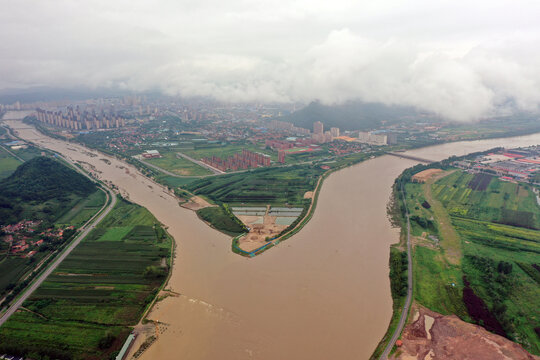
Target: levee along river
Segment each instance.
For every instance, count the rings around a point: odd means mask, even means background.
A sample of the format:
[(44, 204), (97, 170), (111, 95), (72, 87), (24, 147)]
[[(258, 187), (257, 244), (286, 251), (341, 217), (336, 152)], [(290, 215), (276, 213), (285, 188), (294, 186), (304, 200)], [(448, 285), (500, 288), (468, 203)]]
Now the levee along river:
[[(415, 165), (414, 161), (385, 156), (370, 160), (333, 174), (324, 182), (315, 214), (303, 230), (285, 242), (258, 257), (247, 259), (234, 254), (230, 251), (230, 238), (212, 229), (199, 220), (193, 212), (179, 207), (178, 202), (167, 190), (141, 175), (134, 167), (79, 145), (49, 138), (18, 120), (5, 121), (22, 138), (58, 152), (97, 172), (102, 179), (112, 182), (133, 201), (146, 207), (169, 229), (177, 244), (177, 253), (169, 288), (182, 295), (169, 297), (159, 303), (150, 314), (150, 318), (161, 322), (163, 331), (158, 339), (140, 358), (147, 359), (367, 359), (386, 331), (392, 308), (388, 275), (389, 246), (398, 240), (398, 230), (392, 228), (387, 218), (386, 209), (394, 179), (406, 168)], [(521, 137), (448, 144), (412, 151), (413, 155), (435, 160), (499, 146), (520, 146), (540, 144), (540, 134)]]

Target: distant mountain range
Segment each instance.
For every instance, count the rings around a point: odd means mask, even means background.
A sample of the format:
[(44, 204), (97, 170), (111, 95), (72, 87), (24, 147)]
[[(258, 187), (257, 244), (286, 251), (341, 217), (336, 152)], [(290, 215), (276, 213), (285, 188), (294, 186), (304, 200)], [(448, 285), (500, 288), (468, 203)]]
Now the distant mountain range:
[(378, 103), (367, 103), (355, 101), (346, 103), (341, 105), (324, 105), (319, 102), (313, 102), (304, 108), (288, 115), (276, 119), (292, 123), (298, 127), (313, 129), (313, 122), (320, 121), (324, 124), (325, 130), (331, 127), (338, 127), (342, 130), (368, 130), (376, 128), (385, 123), (395, 123), (403, 121), (430, 121), (436, 119), (436, 115), (430, 115), (419, 111), (412, 107), (398, 106), (390, 106)]

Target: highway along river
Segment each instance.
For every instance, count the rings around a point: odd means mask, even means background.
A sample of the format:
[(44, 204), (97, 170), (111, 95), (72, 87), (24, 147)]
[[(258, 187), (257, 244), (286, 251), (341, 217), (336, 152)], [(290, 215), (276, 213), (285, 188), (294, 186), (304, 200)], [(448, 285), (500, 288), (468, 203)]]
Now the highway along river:
[[(47, 137), (19, 121), (6, 121), (20, 136), (56, 151), (97, 171), (102, 179), (112, 182), (133, 201), (146, 207), (166, 226), (178, 245), (170, 288), (182, 295), (169, 297), (159, 303), (149, 317), (161, 322), (159, 339), (143, 354), (142, 359), (235, 359), (367, 359), (385, 332), (392, 312), (388, 271), (389, 246), (398, 240), (398, 231), (390, 226), (385, 212), (394, 179), (406, 168), (415, 165), (414, 161), (388, 156), (373, 159), (335, 173), (324, 182), (316, 211), (311, 221), (300, 233), (260, 256), (250, 259), (232, 254), (230, 238), (212, 229), (199, 220), (194, 212), (179, 207), (176, 199), (163, 188), (144, 177), (134, 168), (120, 161), (80, 146)], [(503, 145), (514, 146), (540, 144), (540, 134), (516, 138), (447, 144), (410, 152), (416, 156), (435, 160)], [(109, 159), (110, 164), (100, 159)]]

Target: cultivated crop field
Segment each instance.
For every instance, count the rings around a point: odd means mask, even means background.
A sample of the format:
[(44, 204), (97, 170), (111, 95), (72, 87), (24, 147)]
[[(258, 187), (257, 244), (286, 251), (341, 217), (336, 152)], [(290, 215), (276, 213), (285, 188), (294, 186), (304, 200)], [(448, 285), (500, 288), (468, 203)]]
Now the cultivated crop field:
[(17, 159), (7, 152), (7, 151), (0, 147), (0, 180), (1, 178), (5, 178), (12, 174), (21, 163), (21, 161)]
[(60, 218), (55, 222), (59, 225), (72, 225), (76, 227), (80, 227), (81, 226), (92, 217), (95, 213), (101, 209), (105, 202), (106, 196), (103, 191), (99, 190), (92, 194), (88, 197), (86, 199), (82, 199), (76, 204)]
[[(540, 231), (538, 230), (540, 211), (530, 185), (505, 182), (489, 175), (479, 174), (469, 174), (460, 170), (456, 170), (431, 185), (406, 184), (407, 202), (411, 215), (412, 232), (416, 239), (423, 238), (414, 249), (415, 300), (429, 308), (444, 314), (456, 314), (464, 320), (481, 324), (488, 330), (507, 337), (523, 345), (530, 352), (540, 354), (540, 267)], [(437, 203), (441, 203), (448, 214), (452, 226), (461, 244), (459, 264), (448, 262), (449, 249), (445, 247), (445, 233), (437, 209)], [(431, 202), (429, 207), (422, 205), (428, 196), (426, 186), (430, 186)], [(440, 242), (428, 240), (438, 238)]]
[(182, 176), (199, 176), (212, 174), (212, 172), (186, 159), (179, 157), (177, 154), (178, 151), (183, 151), (186, 149), (180, 149), (176, 150), (174, 149), (172, 150), (164, 151), (160, 151), (162, 158), (145, 159), (150, 163), (169, 171)]
[(469, 174), (461, 171), (457, 171), (439, 181), (433, 185), (433, 193), (443, 204), (452, 216), (462, 216), (476, 219), (526, 227), (540, 229), (540, 217), (534, 193), (530, 189), (529, 185), (517, 184), (501, 181), (489, 175), (481, 174)]
[(59, 267), (24, 304), (24, 309), (15, 314), (0, 330), (1, 350), (12, 353), (33, 352), (59, 359), (106, 359), (121, 347), (132, 326), (137, 323), (144, 309), (153, 299), (164, 280), (170, 265), (171, 239), (147, 210), (120, 199), (115, 208), (99, 226), (72, 252)]
[(202, 195), (217, 203), (242, 204), (255, 204), (262, 205), (271, 204), (275, 205), (300, 204), (304, 202), (303, 196), (306, 191), (313, 191), (319, 177), (324, 171), (320, 167), (303, 165), (277, 168), (264, 168), (241, 173), (207, 178), (198, 180), (189, 184), (185, 188), (197, 195)]
[(244, 144), (229, 144), (225, 145), (205, 146), (197, 146), (193, 149), (185, 149), (179, 150), (189, 156), (197, 160), (199, 160), (205, 157), (217, 156), (223, 159), (229, 157), (233, 156), (237, 153), (241, 153), (243, 149), (255, 152), (259, 152), (271, 156), (271, 160), (277, 161), (277, 153), (273, 151), (264, 148), (263, 144), (259, 145), (254, 145), (250, 143)]
[[(2, 147), (0, 147), (0, 179), (5, 178), (12, 174), (15, 170), (22, 162), (7, 151)], [(8, 148), (11, 152), (19, 157), (23, 160), (26, 161), (32, 158), (40, 155), (40, 151), (34, 147), (30, 146), (28, 148), (24, 149), (13, 150)]]

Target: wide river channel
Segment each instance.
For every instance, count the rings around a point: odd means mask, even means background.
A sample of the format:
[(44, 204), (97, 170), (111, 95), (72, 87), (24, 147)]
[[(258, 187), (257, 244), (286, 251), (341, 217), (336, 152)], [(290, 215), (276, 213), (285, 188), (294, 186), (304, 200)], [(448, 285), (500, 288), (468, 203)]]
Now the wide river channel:
[[(180, 207), (177, 200), (165, 189), (140, 174), (135, 168), (116, 159), (78, 145), (50, 138), (18, 120), (12, 120), (19, 114), (7, 113), (4, 121), (22, 138), (58, 152), (71, 159), (91, 165), (101, 179), (112, 182), (131, 200), (147, 208), (167, 227), (177, 244), (172, 276), (168, 288), (182, 295), (168, 297), (156, 306), (148, 317), (164, 324), (158, 339), (140, 359), (209, 359), (213, 360), (266, 359), (272, 360), (303, 359), (368, 359), (387, 329), (392, 309), (388, 273), (389, 245), (398, 241), (399, 233), (388, 221), (386, 210), (394, 180), (404, 169), (414, 165), (415, 161), (389, 156), (378, 157), (332, 174), (324, 183), (313, 219), (298, 234), (260, 256), (248, 260), (231, 252), (231, 239), (207, 226), (191, 211)], [(519, 137), (445, 144), (411, 151), (406, 154), (436, 160), (500, 146), (514, 147), (540, 144), (540, 134)]]

